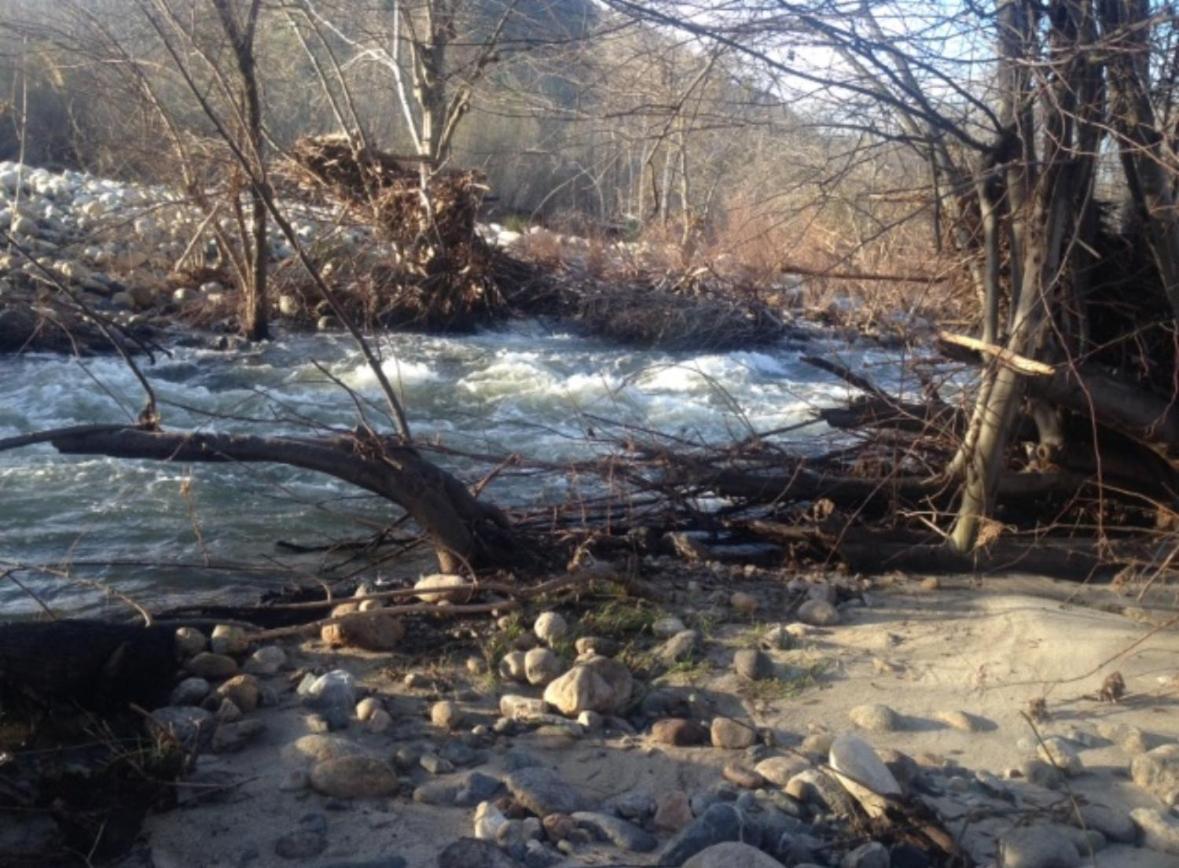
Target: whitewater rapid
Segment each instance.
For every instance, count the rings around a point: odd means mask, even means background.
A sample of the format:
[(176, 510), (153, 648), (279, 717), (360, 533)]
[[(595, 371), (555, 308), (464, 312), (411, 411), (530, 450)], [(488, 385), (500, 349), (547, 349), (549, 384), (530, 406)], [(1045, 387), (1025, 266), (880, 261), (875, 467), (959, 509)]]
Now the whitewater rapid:
[[(582, 459), (606, 447), (585, 437), (601, 416), (703, 443), (715, 443), (806, 422), (817, 408), (847, 401), (846, 384), (800, 361), (803, 352), (819, 352), (870, 374), (885, 387), (899, 388), (902, 372), (894, 353), (819, 339), (730, 354), (661, 353), (620, 348), (535, 321), (465, 336), (391, 335), (379, 340), (385, 371), (400, 392), (417, 438), (478, 455), (519, 455), (556, 462)], [(387, 522), (387, 505), (327, 477), (264, 465), (186, 465), (58, 455), (47, 445), (0, 453), (0, 564), (59, 564), (61, 574), (102, 581), (147, 603), (160, 604), (193, 594), (228, 594), (278, 581), (252, 569), (270, 564), (294, 565), (313, 576), (319, 563), (316, 556), (295, 557), (276, 548), (278, 538), (310, 546), (362, 535)], [(144, 367), (161, 398), (164, 426), (307, 435), (357, 424), (357, 407), (336, 379), (371, 401), (370, 419), (381, 421), (376, 379), (344, 336), (298, 335), (232, 353), (182, 347)], [(118, 358), (0, 357), (0, 438), (60, 426), (129, 420), (144, 403), (134, 378)], [(46, 603), (63, 608), (92, 607), (103, 599), (93, 588), (42, 574), (20, 573)], [(492, 486), (487, 495), (508, 506), (561, 499), (563, 481), (508, 477)], [(0, 584), (0, 611), (30, 612), (36, 605), (10, 581)], [(803, 450), (818, 443), (826, 428), (819, 422), (781, 435)], [(488, 468), (485, 463), (450, 458), (450, 468), (472, 481)]]

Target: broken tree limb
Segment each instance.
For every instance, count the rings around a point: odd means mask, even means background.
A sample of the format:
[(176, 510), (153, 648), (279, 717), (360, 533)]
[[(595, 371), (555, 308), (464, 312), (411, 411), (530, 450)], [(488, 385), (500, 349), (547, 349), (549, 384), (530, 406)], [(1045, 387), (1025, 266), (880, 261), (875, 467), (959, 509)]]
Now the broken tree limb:
[(959, 347), (981, 354), (993, 359), (1001, 365), (1017, 373), (1032, 377), (1051, 376), (1056, 370), (1051, 366), (1015, 353), (1006, 348), (997, 346), (969, 336), (940, 331), (937, 338), (941, 343)]
[(327, 474), (385, 498), (404, 508), (430, 539), (443, 572), (459, 572), (468, 564), (497, 562), (512, 554), (513, 540), (507, 517), (494, 506), (478, 501), (457, 478), (426, 460), (414, 449), (393, 438), (381, 438), (365, 433), (316, 439), (199, 432), (165, 432), (125, 426), (79, 426), (0, 441), (0, 450), (38, 442), (49, 442), (62, 454), (104, 455), (119, 458), (201, 463), (277, 463)]

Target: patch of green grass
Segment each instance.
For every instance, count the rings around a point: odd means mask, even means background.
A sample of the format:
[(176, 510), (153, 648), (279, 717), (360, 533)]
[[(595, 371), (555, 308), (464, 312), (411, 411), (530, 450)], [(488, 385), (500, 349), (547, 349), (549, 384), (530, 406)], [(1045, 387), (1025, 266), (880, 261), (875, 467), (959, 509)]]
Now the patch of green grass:
[(786, 700), (795, 698), (807, 690), (819, 685), (822, 677), (831, 666), (830, 660), (820, 659), (812, 663), (800, 666), (791, 666), (783, 677), (778, 677), (749, 682), (743, 686), (740, 692), (743, 697), (753, 701), (768, 702)]
[(633, 598), (612, 599), (601, 606), (591, 609), (581, 616), (580, 621), (583, 635), (596, 635), (620, 640), (642, 634), (649, 634), (653, 623), (660, 615), (659, 610), (643, 601)]
[(698, 658), (679, 661), (673, 664), (657, 679), (656, 683), (695, 686), (714, 673), (714, 667), (711, 661), (705, 658)]

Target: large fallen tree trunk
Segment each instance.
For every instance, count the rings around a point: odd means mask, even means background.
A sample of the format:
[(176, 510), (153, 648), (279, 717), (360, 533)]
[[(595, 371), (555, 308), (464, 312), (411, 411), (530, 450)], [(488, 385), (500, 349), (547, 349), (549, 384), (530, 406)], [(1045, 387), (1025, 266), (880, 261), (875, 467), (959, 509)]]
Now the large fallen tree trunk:
[(0, 450), (47, 441), (63, 454), (103, 455), (119, 458), (182, 462), (223, 463), (227, 462), (276, 463), (327, 474), (385, 498), (401, 506), (429, 537), (443, 572), (457, 572), (470, 565), (502, 562), (514, 553), (514, 539), (506, 515), (492, 505), (478, 501), (458, 479), (420, 456), (416, 450), (393, 439), (362, 432), (327, 438), (264, 437), (252, 435), (197, 432), (166, 432), (142, 427), (93, 425), (53, 430), (0, 441)]

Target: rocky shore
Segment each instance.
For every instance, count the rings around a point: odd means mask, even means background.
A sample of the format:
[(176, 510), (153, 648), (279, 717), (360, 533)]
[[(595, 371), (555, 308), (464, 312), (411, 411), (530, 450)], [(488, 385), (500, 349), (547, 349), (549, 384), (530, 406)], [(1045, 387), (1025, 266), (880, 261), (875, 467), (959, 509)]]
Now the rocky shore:
[[(1057, 587), (1032, 581), (989, 591), (958, 582), (896, 576), (874, 583), (827, 575), (794, 578), (759, 569), (679, 571), (665, 576), (660, 604), (634, 599), (506, 614), (494, 623), (455, 622), (445, 651), (414, 651), (414, 626), (343, 638), (329, 627), (317, 641), (260, 644), (234, 625), (177, 631), (180, 668), (170, 704), (152, 712), (152, 728), (194, 752), (193, 772), (178, 785), (178, 809), (150, 817), (125, 866), (319, 865), (324, 866), (554, 866), (558, 865), (819, 866), (874, 868), (967, 865), (1043, 868), (1089, 865), (1161, 868), (1179, 861), (1178, 636), (1161, 630), (1140, 643), (1150, 613), (1122, 606), (1108, 590), (1067, 606), (1050, 599)], [(446, 607), (437, 592), (462, 580), (433, 576), (420, 584), (422, 600)], [(347, 606), (380, 621), (381, 604), (363, 587)], [(1122, 688), (1102, 694), (1115, 670)]]

